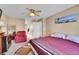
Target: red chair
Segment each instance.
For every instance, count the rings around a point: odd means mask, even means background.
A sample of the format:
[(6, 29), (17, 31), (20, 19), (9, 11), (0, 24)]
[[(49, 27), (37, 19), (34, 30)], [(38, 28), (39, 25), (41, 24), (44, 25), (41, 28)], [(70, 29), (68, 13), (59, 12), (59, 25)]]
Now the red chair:
[(13, 36), (12, 34), (13, 39), (15, 39), (16, 33), (17, 32), (13, 32)]
[(16, 43), (25, 42), (27, 40), (26, 33), (25, 31), (18, 31), (16, 35), (15, 40)]

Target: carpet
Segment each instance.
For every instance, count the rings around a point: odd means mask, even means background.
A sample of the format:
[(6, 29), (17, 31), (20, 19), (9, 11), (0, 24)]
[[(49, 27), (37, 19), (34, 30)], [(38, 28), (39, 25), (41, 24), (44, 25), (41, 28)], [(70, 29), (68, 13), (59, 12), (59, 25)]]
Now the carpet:
[(28, 47), (22, 47), (18, 49), (15, 53), (15, 55), (26, 55), (32, 51), (32, 49)]

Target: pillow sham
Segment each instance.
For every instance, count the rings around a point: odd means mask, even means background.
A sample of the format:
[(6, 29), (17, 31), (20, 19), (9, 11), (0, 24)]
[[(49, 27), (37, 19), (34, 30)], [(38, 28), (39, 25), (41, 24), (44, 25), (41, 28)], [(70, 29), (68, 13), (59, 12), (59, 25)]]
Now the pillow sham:
[(67, 36), (63, 33), (61, 32), (57, 32), (55, 33), (54, 33), (50, 36), (55, 37), (57, 37), (65, 39), (66, 37), (64, 36)]
[(67, 39), (77, 43), (79, 43), (79, 36), (77, 35), (69, 35), (68, 34)]

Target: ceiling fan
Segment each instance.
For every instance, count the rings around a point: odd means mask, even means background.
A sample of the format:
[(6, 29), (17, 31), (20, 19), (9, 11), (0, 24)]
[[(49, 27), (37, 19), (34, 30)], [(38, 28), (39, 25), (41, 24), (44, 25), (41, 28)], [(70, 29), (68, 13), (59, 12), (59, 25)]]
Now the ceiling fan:
[(25, 8), (29, 11), (28, 15), (29, 13), (29, 16), (41, 16), (38, 14), (42, 11), (40, 10), (36, 10), (28, 8)]

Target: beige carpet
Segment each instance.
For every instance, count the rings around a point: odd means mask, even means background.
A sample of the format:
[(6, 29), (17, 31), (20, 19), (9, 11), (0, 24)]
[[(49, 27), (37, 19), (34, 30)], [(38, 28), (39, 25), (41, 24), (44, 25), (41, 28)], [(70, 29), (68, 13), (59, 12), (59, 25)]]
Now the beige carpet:
[[(7, 52), (4, 52), (5, 55), (14, 55), (17, 50), (20, 49), (21, 47), (28, 47), (29, 48), (29, 46), (26, 45), (27, 43), (26, 42), (23, 42), (23, 43), (16, 43), (12, 40), (12, 43), (11, 45)], [(28, 53), (29, 55), (33, 55), (33, 52), (32, 51), (30, 53)], [(25, 46), (26, 45), (26, 46)]]
[(15, 55), (27, 55), (28, 53), (32, 51), (32, 49), (28, 47), (22, 47), (18, 49), (15, 53)]

